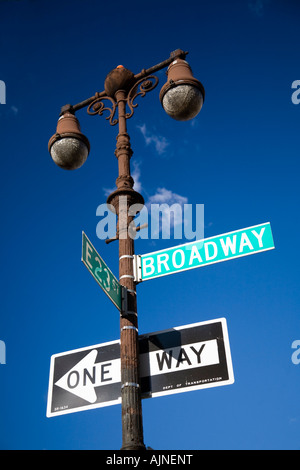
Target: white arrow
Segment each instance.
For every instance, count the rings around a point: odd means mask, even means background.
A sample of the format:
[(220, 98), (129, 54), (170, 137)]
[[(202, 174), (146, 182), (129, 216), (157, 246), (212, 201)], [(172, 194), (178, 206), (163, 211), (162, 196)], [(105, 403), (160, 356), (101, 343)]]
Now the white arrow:
[(120, 369), (120, 359), (115, 359), (105, 362), (95, 363), (98, 352), (96, 349), (93, 349), (69, 371), (56, 382), (55, 385), (91, 403), (95, 403), (97, 400), (97, 395), (95, 389), (97, 387), (114, 383), (121, 382)]

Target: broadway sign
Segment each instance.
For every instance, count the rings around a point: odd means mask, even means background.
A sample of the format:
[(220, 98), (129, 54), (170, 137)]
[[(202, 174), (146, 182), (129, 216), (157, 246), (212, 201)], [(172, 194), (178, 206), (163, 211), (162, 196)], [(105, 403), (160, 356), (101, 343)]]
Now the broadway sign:
[(204, 266), (269, 250), (275, 249), (270, 222), (258, 225), (193, 242), (143, 255), (139, 255), (135, 256), (135, 281), (139, 282), (154, 278)]
[[(183, 326), (140, 336), (139, 340), (140, 358), (140, 378), (142, 398), (147, 398), (230, 384), (234, 382), (226, 319), (220, 319)], [(51, 357), (47, 413), (48, 417), (121, 403), (120, 350), (119, 341), (115, 341), (57, 354)]]

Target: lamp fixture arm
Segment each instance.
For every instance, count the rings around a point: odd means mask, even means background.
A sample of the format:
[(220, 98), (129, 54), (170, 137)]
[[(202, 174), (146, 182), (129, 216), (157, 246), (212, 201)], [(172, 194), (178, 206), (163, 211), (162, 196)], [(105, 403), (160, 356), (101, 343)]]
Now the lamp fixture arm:
[[(147, 69), (142, 69), (142, 71), (134, 76), (136, 83), (140, 80), (158, 71), (159, 71), (168, 66), (175, 60), (178, 58), (184, 59), (188, 53), (188, 51), (184, 51), (180, 49), (176, 49), (175, 51), (171, 52), (170, 57), (164, 61), (161, 62)], [(99, 101), (107, 95), (104, 89), (102, 92), (97, 92), (91, 97), (81, 102), (74, 105), (68, 104), (64, 105), (61, 109), (60, 116), (67, 112), (74, 114), (79, 110), (89, 106), (96, 100), (100, 100)]]
[(185, 58), (188, 53), (188, 51), (184, 51), (180, 49), (178, 49), (172, 52), (171, 51), (170, 57), (164, 61), (156, 65), (151, 67), (148, 69), (144, 69), (139, 73), (135, 75), (135, 79), (139, 80), (140, 79), (158, 71), (159, 71), (168, 66), (175, 60), (178, 58), (185, 59)]

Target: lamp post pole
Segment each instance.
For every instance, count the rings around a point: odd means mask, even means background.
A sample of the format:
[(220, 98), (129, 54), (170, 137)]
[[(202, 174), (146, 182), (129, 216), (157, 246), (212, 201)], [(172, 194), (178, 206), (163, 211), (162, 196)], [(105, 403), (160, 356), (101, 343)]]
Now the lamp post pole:
[[(134, 182), (130, 172), (130, 160), (132, 153), (126, 122), (132, 116), (137, 105), (135, 101), (138, 95), (142, 97), (157, 86), (158, 78), (152, 74), (168, 66), (167, 83), (161, 88), (160, 99), (163, 107), (170, 116), (177, 120), (188, 120), (196, 116), (202, 107), (204, 96), (204, 89), (201, 83), (193, 77), (192, 71), (185, 59), (187, 52), (179, 49), (171, 53), (168, 59), (135, 75), (123, 66), (119, 66), (111, 71), (105, 79), (103, 91), (75, 105), (65, 105), (61, 110), (61, 116), (58, 121), (56, 133), (49, 140), (48, 148), (55, 163), (63, 169), (78, 169), (85, 161), (88, 155), (90, 146), (87, 138), (81, 133), (79, 124), (74, 112), (86, 107), (89, 115), (102, 115), (104, 111), (108, 111), (107, 119), (111, 125), (119, 125), (115, 154), (118, 160), (118, 177), (116, 181), (117, 189), (108, 196), (107, 202), (116, 212), (118, 220), (116, 236), (107, 242), (119, 239), (119, 279), (125, 294), (120, 315), (120, 349), (121, 371), (122, 421), (122, 450), (144, 450), (141, 395), (139, 371), (138, 321), (136, 287), (133, 264), (135, 230), (141, 229), (134, 227), (134, 217), (144, 204), (143, 197), (133, 189)], [(130, 209), (134, 204), (137, 210), (132, 216)], [(118, 117), (114, 118), (117, 110)]]
[[(115, 153), (118, 160), (119, 175), (117, 179), (117, 190), (108, 197), (107, 202), (115, 207), (118, 219), (119, 259), (119, 281), (126, 289), (127, 300), (123, 305), (120, 317), (120, 345), (121, 379), (122, 415), (122, 450), (144, 450), (142, 415), (141, 393), (139, 379), (138, 321), (137, 310), (136, 288), (134, 280), (133, 262), (134, 248), (134, 239), (128, 232), (129, 224), (132, 224), (133, 216), (129, 216), (129, 208), (134, 204), (144, 204), (142, 196), (133, 190), (134, 182), (130, 173), (130, 160), (132, 152), (126, 126), (126, 94), (124, 90), (118, 90), (115, 95), (118, 108), (119, 131)], [(125, 303), (126, 311), (124, 309)]]

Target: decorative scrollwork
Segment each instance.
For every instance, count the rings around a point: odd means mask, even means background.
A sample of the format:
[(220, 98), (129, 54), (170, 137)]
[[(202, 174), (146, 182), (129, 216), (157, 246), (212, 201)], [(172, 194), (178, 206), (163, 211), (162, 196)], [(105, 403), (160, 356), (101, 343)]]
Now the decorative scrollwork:
[(134, 114), (134, 110), (138, 105), (138, 103), (133, 103), (135, 99), (139, 96), (144, 97), (147, 92), (151, 91), (157, 86), (158, 82), (159, 81), (157, 77), (153, 75), (151, 76), (152, 75), (145, 77), (137, 81), (131, 89), (128, 94), (127, 101), (128, 107), (130, 108), (130, 112), (126, 114), (126, 119), (130, 118)]
[[(126, 119), (130, 118), (134, 114), (134, 110), (138, 105), (138, 103), (134, 103), (134, 100), (139, 96), (144, 97), (146, 93), (153, 90), (157, 86), (158, 82), (158, 78), (153, 75), (149, 75), (137, 81), (132, 87), (128, 93), (127, 98), (125, 99), (130, 110), (131, 111), (125, 114)], [(106, 116), (106, 120), (108, 120), (112, 126), (116, 125), (119, 121), (117, 117), (114, 119), (116, 111), (118, 104), (114, 99), (107, 95), (103, 96), (101, 93), (96, 93), (95, 98), (89, 105), (86, 112), (90, 115), (98, 115), (102, 116), (104, 111), (108, 111), (110, 113)], [(110, 102), (111, 106), (105, 104), (105, 100)]]
[[(90, 115), (98, 115), (102, 116), (104, 111), (109, 111), (109, 115), (106, 118), (110, 123), (113, 126), (117, 124), (118, 123), (118, 119), (113, 119), (116, 111), (117, 104), (111, 97), (107, 96), (99, 96), (91, 103), (90, 104), (87, 109), (87, 113)], [(106, 106), (103, 100), (107, 100), (111, 102), (112, 107)]]

